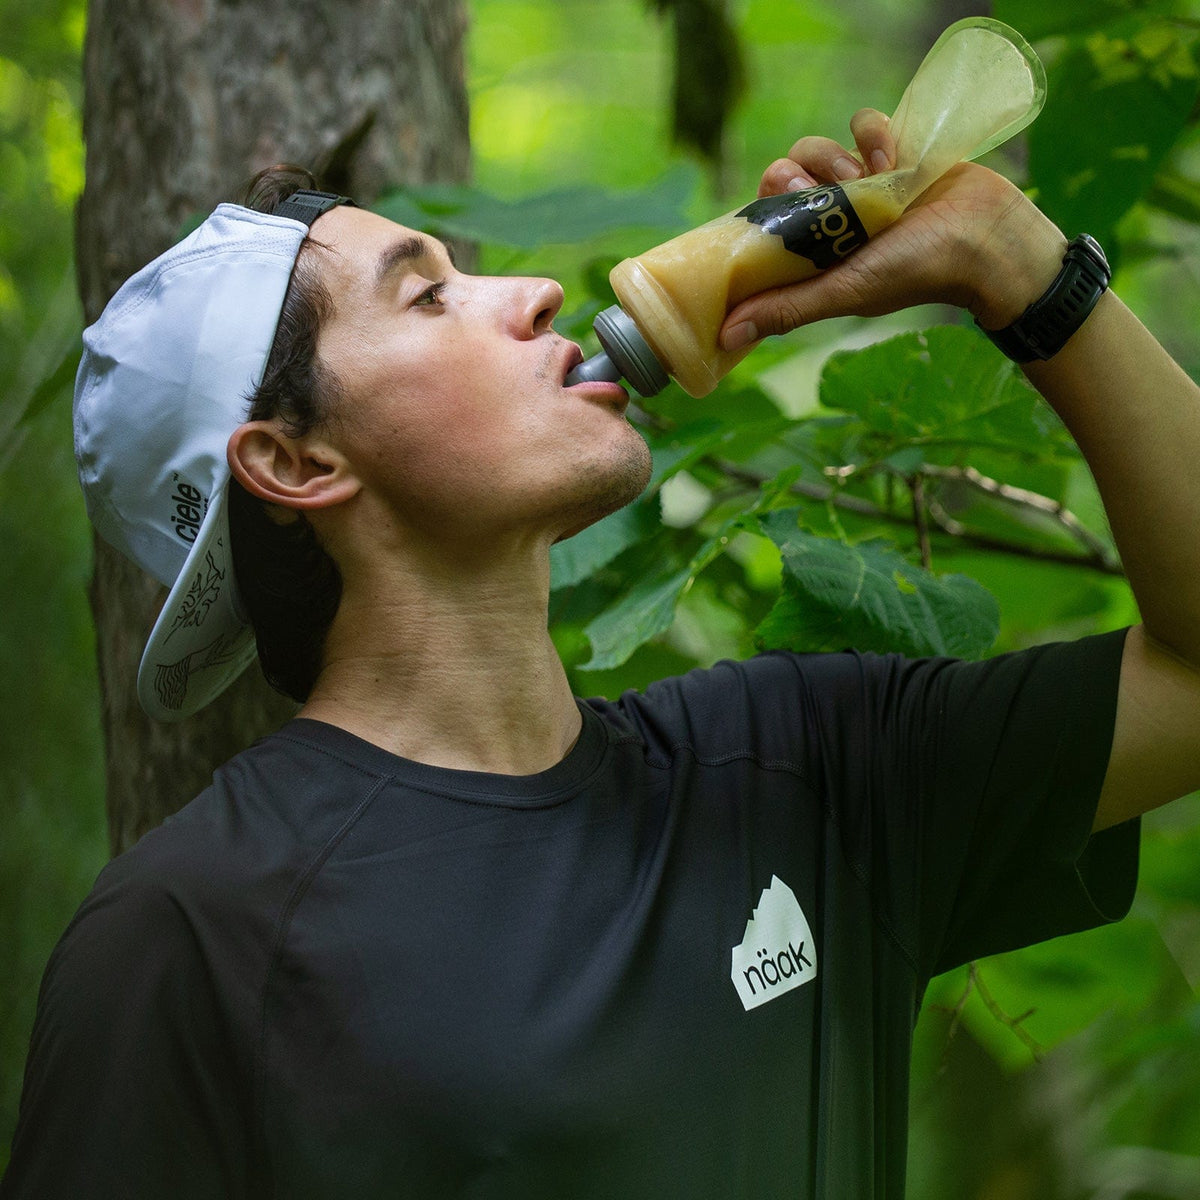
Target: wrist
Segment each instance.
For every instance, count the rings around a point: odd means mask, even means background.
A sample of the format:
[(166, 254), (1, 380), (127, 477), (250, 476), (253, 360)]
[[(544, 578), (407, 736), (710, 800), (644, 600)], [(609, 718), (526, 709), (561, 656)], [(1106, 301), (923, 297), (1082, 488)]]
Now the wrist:
[(1018, 319), (1030, 305), (1044, 295), (1059, 273), (1068, 241), (1052, 222), (1037, 213), (1038, 222), (1024, 222), (1023, 229), (1007, 230), (997, 223), (977, 259), (979, 281), (970, 311), (985, 332), (1004, 329)]
[(1010, 359), (1024, 365), (1036, 360), (1046, 360), (1055, 356), (1082, 326), (1106, 290), (1111, 279), (1111, 269), (1102, 248), (1091, 235), (1081, 234), (1069, 243), (1060, 270), (1044, 294), (1026, 308), (1018, 318), (1007, 326), (994, 330), (979, 326), (990, 340)]

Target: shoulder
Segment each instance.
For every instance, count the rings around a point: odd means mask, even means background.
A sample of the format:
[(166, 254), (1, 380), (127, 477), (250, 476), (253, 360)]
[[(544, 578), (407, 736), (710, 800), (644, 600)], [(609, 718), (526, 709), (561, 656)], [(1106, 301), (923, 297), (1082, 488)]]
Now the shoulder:
[(650, 750), (669, 755), (674, 750), (687, 747), (708, 757), (743, 754), (772, 759), (795, 755), (804, 744), (819, 741), (819, 729), (834, 713), (861, 714), (877, 687), (876, 680), (905, 671), (906, 661), (900, 656), (847, 651), (834, 653), (765, 652), (744, 660), (722, 660), (711, 666), (654, 682), (641, 691), (629, 690), (613, 703), (591, 702), (606, 710), (610, 722), (624, 724)]
[(626, 722), (649, 748), (703, 747), (710, 753), (746, 751), (763, 756), (802, 755), (807, 763), (839, 753), (885, 760), (890, 753), (926, 753), (938, 744), (958, 746), (967, 756), (981, 751), (980, 734), (988, 743), (1012, 723), (1045, 736), (1073, 725), (1080, 710), (1111, 719), (1125, 630), (1071, 641), (1044, 644), (973, 662), (944, 656), (916, 658), (900, 654), (852, 650), (810, 653), (771, 650), (742, 661), (727, 660), (653, 683), (641, 691), (629, 691), (608, 708), (613, 720)]
[(378, 774), (338, 754), (336, 745), (327, 745), (317, 722), (293, 721), (221, 764), (208, 787), (110, 864), (97, 883), (141, 893), (161, 888), (176, 892), (185, 887), (204, 890), (229, 889), (254, 878), (294, 868), (318, 850), (343, 823), (346, 813), (378, 782)]
[(65, 933), (52, 966), (75, 961), (85, 973), (94, 967), (109, 975), (104, 957), (141, 956), (147, 953), (212, 956), (218, 947), (266, 942), (292, 887), (344, 820), (344, 814), (372, 783), (301, 736), (292, 736), (287, 727), (227, 761), (215, 772), (211, 785), (103, 868)]

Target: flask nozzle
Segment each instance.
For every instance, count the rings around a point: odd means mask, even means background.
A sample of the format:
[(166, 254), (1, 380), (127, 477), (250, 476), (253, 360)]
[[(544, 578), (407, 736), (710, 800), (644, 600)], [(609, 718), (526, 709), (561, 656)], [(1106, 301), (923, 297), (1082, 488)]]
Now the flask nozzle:
[(569, 386), (580, 382), (598, 380), (602, 381), (617, 382), (624, 376), (621, 369), (611, 360), (606, 352), (602, 351), (580, 363), (567, 374), (564, 382)]
[(598, 314), (594, 322), (595, 331), (603, 351), (575, 367), (566, 377), (566, 385), (591, 380), (616, 381), (623, 377), (643, 397), (653, 396), (666, 387), (670, 377), (629, 316), (616, 304)]

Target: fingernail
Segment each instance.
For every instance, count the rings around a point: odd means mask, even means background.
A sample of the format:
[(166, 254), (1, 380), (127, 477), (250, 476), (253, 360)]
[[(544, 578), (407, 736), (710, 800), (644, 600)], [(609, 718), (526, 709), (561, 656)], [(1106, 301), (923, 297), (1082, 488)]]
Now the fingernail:
[(734, 326), (726, 332), (722, 342), (723, 348), (728, 352), (736, 351), (757, 340), (758, 335), (756, 326), (753, 322), (745, 321)]
[(815, 186), (813, 181), (802, 175), (798, 175), (789, 180), (786, 186), (786, 190), (790, 192), (794, 192), (807, 189)]
[(837, 159), (832, 165), (833, 174), (840, 180), (844, 180), (861, 177), (862, 169), (860, 165), (848, 157), (843, 156)]
[(889, 167), (889, 162), (887, 154), (881, 149), (875, 149), (871, 154), (870, 159), (875, 172), (885, 172)]

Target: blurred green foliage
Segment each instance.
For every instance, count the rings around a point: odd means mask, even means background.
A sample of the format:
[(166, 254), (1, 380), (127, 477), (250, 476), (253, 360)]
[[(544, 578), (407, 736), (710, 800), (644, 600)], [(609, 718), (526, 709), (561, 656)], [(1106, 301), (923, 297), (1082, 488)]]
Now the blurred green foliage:
[[(758, 348), (713, 395), (696, 402), (674, 387), (631, 410), (655, 457), (652, 485), (640, 501), (553, 550), (552, 630), (577, 693), (615, 695), (669, 673), (769, 645), (873, 647), (977, 655), (1114, 628), (1137, 619), (1087, 467), (1052, 412), (957, 312), (925, 308), (881, 320), (834, 320)], [(753, 195), (760, 169), (806, 131), (846, 138), (849, 116), (864, 103), (890, 111), (928, 45), (963, 6), (890, 0), (731, 0), (722, 8), (739, 40), (745, 95), (700, 159), (677, 149), (677, 31), (645, 0), (473, 0), (469, 58), (476, 187), (396, 191), (378, 206), (387, 216), (449, 236), (479, 239), (481, 271), (554, 274), (568, 290), (558, 328), (588, 344), (612, 263)], [(6, 564), (0, 595), (9, 626), (0, 657), (7, 720), (0, 724), (0, 946), (0, 1166), (5, 1161), (38, 979), (50, 948), (104, 859), (103, 776), (87, 587), (91, 549), (70, 455), (69, 386), (80, 319), (71, 281), (71, 213), (81, 182), (78, 64), (84, 16), (81, 2), (11, 0), (0, 42), (0, 537)], [(910, 1180), (913, 1195), (1168, 1200), (1200, 1193), (1200, 799), (1193, 796), (1146, 820), (1139, 899), (1125, 923), (967, 967), (934, 981), (917, 1030)], [(1200, 374), (1200, 145), (1197, 11), (1183, 0), (998, 0), (992, 11), (1034, 40), (1048, 67), (1050, 99), (1029, 133), (987, 160), (1029, 188), (1064, 231), (1098, 234), (1120, 267), (1115, 286), (1195, 378)], [(871, 588), (845, 588), (848, 569)]]
[(0, 641), (0, 693), (5, 698), (0, 730), (0, 1127), (0, 1163), (6, 1161), (37, 987), (48, 953), (103, 861), (106, 840), (94, 638), (85, 594), (90, 570), (90, 535), (74, 473), (66, 377), (39, 389), (78, 341), (80, 315), (74, 287), (71, 212), (83, 178), (78, 75), (84, 16), (81, 2), (48, 0), (40, 4), (6, 5), (0, 35), (0, 540), (4, 561), (0, 589), (6, 633)]

